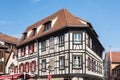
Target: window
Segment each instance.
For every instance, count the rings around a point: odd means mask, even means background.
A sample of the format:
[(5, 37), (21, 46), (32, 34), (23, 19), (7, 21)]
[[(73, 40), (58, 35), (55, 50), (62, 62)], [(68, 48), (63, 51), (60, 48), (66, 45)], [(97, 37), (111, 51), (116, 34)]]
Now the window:
[(29, 45), (29, 49), (28, 53), (31, 54), (32, 52), (32, 45)]
[(96, 68), (97, 70), (96, 65), (97, 63), (92, 57), (91, 60), (89, 56), (88, 58), (88, 70), (97, 71)]
[(89, 48), (92, 48), (92, 40), (90, 36), (87, 36), (86, 39), (87, 40), (86, 43)]
[(34, 43), (28, 46), (30, 47), (27, 49), (29, 49), (28, 52), (30, 54), (34, 52)]
[(82, 68), (82, 56), (73, 56), (73, 68)]
[(27, 32), (23, 33), (23, 39), (24, 41), (27, 37)]
[(23, 72), (23, 66), (22, 62), (19, 66), (19, 71), (20, 73)]
[(97, 74), (99, 71), (99, 63), (97, 61)]
[(51, 21), (48, 22), (44, 24), (45, 28), (44, 31), (46, 31), (50, 29), (51, 27)]
[(28, 61), (25, 65), (25, 71), (28, 72), (29, 72), (29, 65)]
[(96, 61), (94, 61), (93, 64), (93, 70), (96, 71)]
[(50, 44), (49, 43), (50, 49), (54, 48), (54, 37), (51, 37), (49, 40), (49, 42)]
[(26, 47), (22, 48), (21, 49), (21, 56), (25, 56), (26, 52)]
[(92, 59), (92, 71), (95, 71), (95, 67), (96, 61), (95, 63), (94, 59)]
[(36, 61), (32, 61), (31, 67), (32, 65), (32, 71), (36, 71)]
[(64, 35), (60, 35), (62, 36), (59, 36), (59, 46), (64, 46)]
[(62, 56), (60, 57), (59, 58), (59, 69), (64, 69), (65, 67), (65, 58), (66, 57)]
[(21, 56), (25, 55), (24, 54), (24, 48), (21, 48)]
[(34, 37), (37, 33), (37, 28), (34, 28), (33, 31), (33, 35)]
[(42, 60), (42, 71), (46, 71), (46, 60)]
[(74, 40), (73, 38), (74, 44), (81, 44), (81, 34), (79, 33), (74, 33), (74, 37), (73, 35)]
[(41, 42), (41, 51), (45, 51), (46, 49), (46, 41), (42, 41), (44, 42)]
[(91, 68), (91, 60), (89, 56), (88, 58), (88, 70), (92, 69)]

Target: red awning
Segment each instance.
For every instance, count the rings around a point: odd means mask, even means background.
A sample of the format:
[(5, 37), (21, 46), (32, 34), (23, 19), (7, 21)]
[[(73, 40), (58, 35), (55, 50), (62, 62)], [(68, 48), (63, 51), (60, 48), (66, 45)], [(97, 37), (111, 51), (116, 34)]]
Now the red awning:
[[(12, 80), (12, 75), (2, 75), (1, 77), (0, 75), (0, 80)], [(15, 80), (19, 78), (24, 78), (24, 74), (14, 74), (13, 76), (13, 80)], [(31, 77), (30, 75), (26, 74), (25, 78), (26, 76), (26, 80), (27, 79)]]

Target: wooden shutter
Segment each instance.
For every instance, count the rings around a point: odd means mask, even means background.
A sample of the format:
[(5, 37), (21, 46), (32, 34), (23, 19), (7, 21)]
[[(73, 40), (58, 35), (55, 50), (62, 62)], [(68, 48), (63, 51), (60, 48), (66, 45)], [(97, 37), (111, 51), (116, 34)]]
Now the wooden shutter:
[(36, 71), (36, 61), (34, 61), (34, 71)]
[(21, 71), (21, 63), (19, 66), (19, 74)]
[(29, 71), (32, 71), (32, 62), (30, 62), (29, 65)]
[(24, 73), (25, 69), (25, 64), (22, 63), (22, 66), (23, 70), (22, 70)]
[(34, 42), (32, 45), (32, 53), (34, 53)]
[(27, 63), (28, 65), (28, 73), (29, 71), (29, 62)]

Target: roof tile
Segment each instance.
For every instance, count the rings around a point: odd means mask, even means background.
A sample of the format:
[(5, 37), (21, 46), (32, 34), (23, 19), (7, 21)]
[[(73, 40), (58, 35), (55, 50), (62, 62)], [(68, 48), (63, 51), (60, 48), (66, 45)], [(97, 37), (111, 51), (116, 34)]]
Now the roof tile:
[(49, 34), (56, 31), (64, 28), (68, 26), (72, 26), (70, 25), (74, 26), (85, 27), (88, 27), (89, 26), (86, 21), (82, 20), (83, 19), (78, 18), (73, 15), (68, 11), (65, 9), (61, 9), (61, 10), (57, 12), (52, 15), (45, 18), (40, 21), (39, 21), (36, 23), (28, 27), (27, 28), (25, 31), (26, 32), (28, 32), (34, 28), (36, 28), (41, 25), (42, 25), (47, 22), (50, 21), (56, 17), (58, 17), (58, 18), (53, 26), (49, 31), (45, 31), (44, 33), (43, 29), (44, 31), (44, 26), (42, 26), (42, 27), (38, 33), (35, 37), (31, 36), (30, 36), (25, 40), (23, 40), (23, 35), (18, 44), (18, 46), (19, 46), (36, 38), (38, 38), (47, 34)]

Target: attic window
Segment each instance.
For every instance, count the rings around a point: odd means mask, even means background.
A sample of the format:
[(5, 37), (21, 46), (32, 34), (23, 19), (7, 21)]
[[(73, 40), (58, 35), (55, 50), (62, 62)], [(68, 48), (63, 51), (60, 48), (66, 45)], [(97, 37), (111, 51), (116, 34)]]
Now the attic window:
[(33, 35), (34, 37), (37, 33), (37, 28), (33, 28)]
[(24, 34), (23, 32), (24, 37), (23, 39), (24, 41), (27, 37), (27, 32), (25, 32)]
[(44, 28), (45, 26), (44, 31), (50, 30), (51, 26), (51, 21), (48, 21), (48, 22), (44, 24)]

